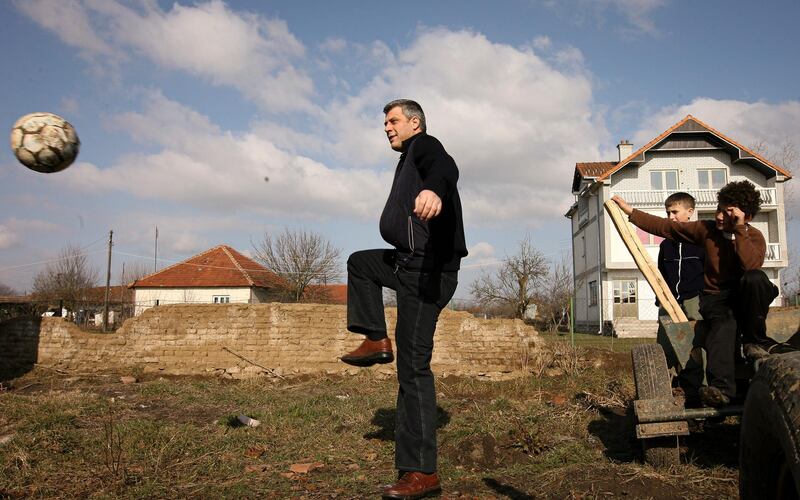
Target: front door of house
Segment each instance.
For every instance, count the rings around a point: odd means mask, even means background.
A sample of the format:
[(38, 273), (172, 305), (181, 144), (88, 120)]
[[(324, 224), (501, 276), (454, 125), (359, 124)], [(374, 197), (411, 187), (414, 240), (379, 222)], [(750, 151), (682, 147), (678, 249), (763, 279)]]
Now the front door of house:
[(629, 317), (635, 318), (638, 316), (637, 295), (637, 280), (632, 279), (628, 280), (613, 280), (613, 310), (614, 318)]

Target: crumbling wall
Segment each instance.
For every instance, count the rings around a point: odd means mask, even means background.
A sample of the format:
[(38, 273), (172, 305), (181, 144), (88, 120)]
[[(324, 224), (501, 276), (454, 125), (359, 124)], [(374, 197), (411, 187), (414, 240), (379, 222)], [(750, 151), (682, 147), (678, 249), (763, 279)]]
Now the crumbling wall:
[[(270, 303), (266, 304), (186, 304), (155, 307), (127, 321), (115, 334), (86, 333), (62, 318), (19, 319), (0, 324), (0, 363), (15, 365), (38, 364), (82, 372), (139, 369), (170, 374), (202, 374), (215, 373), (234, 378), (263, 374), (275, 376), (292, 374), (353, 372), (359, 369), (341, 363), (337, 357), (357, 347), (364, 337), (347, 332), (345, 326), (345, 307), (340, 305)], [(438, 323), (432, 364), (436, 374), (495, 374), (512, 372), (523, 369), (538, 350), (541, 341), (533, 328), (518, 320), (482, 320), (468, 313), (444, 310)], [(387, 307), (386, 314), (390, 333), (396, 318), (396, 309)], [(395, 369), (393, 364), (377, 367), (382, 373), (389, 373)]]

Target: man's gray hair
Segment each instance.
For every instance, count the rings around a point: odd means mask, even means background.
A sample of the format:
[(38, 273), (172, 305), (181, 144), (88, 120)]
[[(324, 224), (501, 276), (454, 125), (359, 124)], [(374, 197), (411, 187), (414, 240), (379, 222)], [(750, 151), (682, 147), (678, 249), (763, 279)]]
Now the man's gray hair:
[(426, 133), (426, 122), (424, 113), (420, 105), (415, 101), (407, 99), (397, 99), (386, 104), (383, 109), (384, 114), (386, 114), (395, 107), (400, 107), (402, 112), (406, 118), (410, 120), (411, 118), (416, 117), (419, 119), (421, 131)]

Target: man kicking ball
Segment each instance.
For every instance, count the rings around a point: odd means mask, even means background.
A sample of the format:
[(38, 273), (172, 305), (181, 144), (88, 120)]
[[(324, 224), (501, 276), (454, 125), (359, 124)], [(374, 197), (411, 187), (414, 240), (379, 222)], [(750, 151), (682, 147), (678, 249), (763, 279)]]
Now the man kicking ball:
[(399, 388), (397, 399), (395, 438), (396, 443), (395, 466), (400, 472), (399, 481), (383, 490), (383, 498), (400, 499), (420, 498), (441, 491), (437, 470), (437, 446), (436, 441), (437, 411), (433, 373), (430, 368), (434, 333), (439, 314), (451, 299), (456, 289), (461, 259), (467, 255), (457, 183), (459, 174), (456, 164), (436, 138), (427, 134), (425, 116), (419, 104), (410, 100), (394, 100), (384, 107), (385, 118), (384, 129), (392, 149), (401, 153), (388, 199), (380, 219), (380, 234), (394, 249), (363, 250), (354, 253), (348, 258), (347, 330), (367, 337), (357, 349), (341, 357), (342, 362), (363, 367), (392, 362), (394, 358), (391, 342), (387, 335), (382, 291), (383, 287), (395, 290), (397, 295), (397, 321), (395, 334)]

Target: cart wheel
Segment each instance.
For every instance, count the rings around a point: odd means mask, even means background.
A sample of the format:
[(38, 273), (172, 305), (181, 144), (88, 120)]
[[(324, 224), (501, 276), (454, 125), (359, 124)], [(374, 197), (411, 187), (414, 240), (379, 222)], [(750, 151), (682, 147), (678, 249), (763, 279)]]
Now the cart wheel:
[(742, 419), (740, 445), (740, 497), (744, 499), (771, 498), (800, 498), (800, 352), (772, 355), (761, 364), (749, 387)]
[[(672, 397), (671, 380), (662, 346), (656, 344), (646, 344), (633, 347), (631, 352), (637, 399), (659, 399)], [(641, 440), (643, 449), (644, 462), (657, 468), (674, 466), (680, 463), (678, 436), (668, 436)]]

